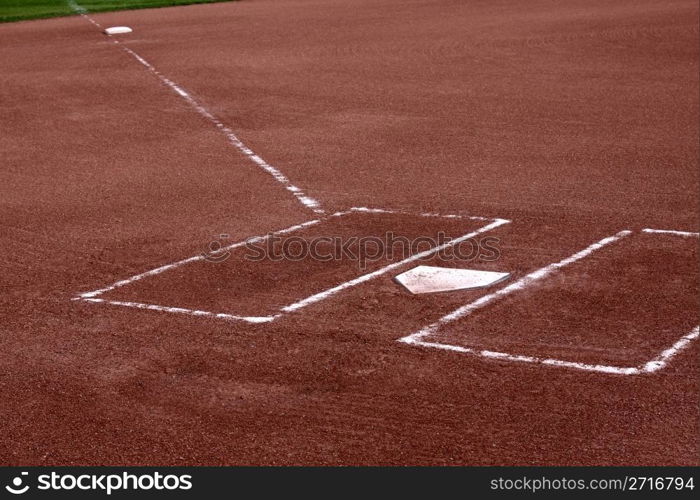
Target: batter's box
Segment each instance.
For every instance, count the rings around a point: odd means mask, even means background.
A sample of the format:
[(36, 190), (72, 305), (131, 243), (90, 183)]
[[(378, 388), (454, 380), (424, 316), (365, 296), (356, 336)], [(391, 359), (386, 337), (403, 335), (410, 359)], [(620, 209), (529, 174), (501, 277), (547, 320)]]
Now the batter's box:
[(355, 207), (349, 210), (264, 235), (225, 245), (217, 251), (198, 255), (133, 276), (97, 290), (80, 294), (75, 300), (159, 311), (258, 323), (272, 321), (283, 315), (303, 308), (407, 265), (449, 249), (509, 222), (503, 219), (426, 213), (410, 214), (399, 211)]
[(399, 340), (405, 343), (499, 360), (565, 367), (589, 371), (630, 375), (655, 372), (667, 365), (668, 361), (698, 337), (699, 284), (698, 279), (698, 233), (646, 229), (640, 232), (624, 231), (599, 241), (563, 260), (531, 273), (500, 289), (458, 309), (419, 331)]

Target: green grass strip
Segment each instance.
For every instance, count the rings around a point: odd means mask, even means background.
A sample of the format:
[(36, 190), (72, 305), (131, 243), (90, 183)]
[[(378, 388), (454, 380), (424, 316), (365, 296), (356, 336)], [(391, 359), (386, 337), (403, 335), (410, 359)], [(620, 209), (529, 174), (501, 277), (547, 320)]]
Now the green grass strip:
[[(70, 6), (67, 0), (0, 0), (0, 22), (9, 22), (23, 20), (54, 17), (74, 15), (76, 14)], [(78, 4), (90, 12), (100, 12), (129, 9), (150, 8), (192, 4), (211, 3), (224, 1), (226, 0), (86, 0), (82, 1), (77, 0)]]

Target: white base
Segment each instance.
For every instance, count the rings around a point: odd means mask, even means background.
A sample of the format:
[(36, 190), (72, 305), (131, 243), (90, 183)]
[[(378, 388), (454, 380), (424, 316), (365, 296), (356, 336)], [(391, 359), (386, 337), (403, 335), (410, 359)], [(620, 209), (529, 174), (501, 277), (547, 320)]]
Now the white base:
[(130, 33), (133, 31), (130, 27), (122, 26), (118, 26), (114, 27), (105, 28), (104, 33), (108, 35), (123, 34)]
[(414, 294), (430, 293), (488, 287), (509, 277), (509, 273), (461, 269), (445, 268), (429, 266), (419, 266), (395, 277), (396, 281)]

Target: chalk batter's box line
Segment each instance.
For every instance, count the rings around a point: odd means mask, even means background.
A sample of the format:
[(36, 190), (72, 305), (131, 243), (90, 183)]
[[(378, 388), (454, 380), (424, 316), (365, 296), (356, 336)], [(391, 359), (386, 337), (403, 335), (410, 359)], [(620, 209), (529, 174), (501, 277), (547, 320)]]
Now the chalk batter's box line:
[(335, 218), (354, 213), (379, 214), (394, 214), (418, 217), (429, 217), (472, 220), (487, 222), (484, 226), (441, 245), (413, 255), (409, 257), (335, 286), (280, 308), (278, 313), (272, 315), (254, 316), (241, 315), (138, 302), (112, 300), (99, 297), (108, 292), (126, 286), (148, 277), (157, 275), (184, 265), (206, 259), (207, 255), (201, 254), (153, 269), (116, 282), (103, 288), (79, 294), (72, 300), (94, 303), (171, 313), (253, 323), (264, 323), (273, 321), (284, 315), (301, 309), (331, 297), (345, 290), (371, 280), (410, 263), (430, 256), (440, 251), (510, 222), (505, 219), (457, 215), (450, 214), (446, 215), (425, 212), (416, 214), (400, 210), (360, 207), (353, 207), (348, 210), (334, 213), (327, 217), (315, 219), (261, 236), (252, 237), (221, 248), (212, 254), (221, 254), (249, 243), (260, 243), (275, 235), (288, 234), (320, 223)]
[[(431, 342), (425, 339), (434, 335), (445, 326), (474, 312), (510, 294), (524, 289), (560, 269), (585, 258), (604, 247), (628, 237), (633, 231), (625, 230), (601, 240), (557, 263), (551, 264), (529, 274), (509, 285), (459, 308), (444, 316), (437, 321), (408, 336), (403, 337), (397, 340), (410, 345), (449, 351), (485, 358), (497, 360), (567, 368), (591, 372), (620, 375), (637, 375), (657, 372), (667, 366), (670, 361), (700, 336), (700, 326), (697, 326), (651, 360), (638, 366), (628, 367), (582, 363), (565, 360), (507, 353), (436, 342)], [(700, 233), (684, 231), (652, 229), (642, 229), (641, 233), (689, 238), (698, 238)]]

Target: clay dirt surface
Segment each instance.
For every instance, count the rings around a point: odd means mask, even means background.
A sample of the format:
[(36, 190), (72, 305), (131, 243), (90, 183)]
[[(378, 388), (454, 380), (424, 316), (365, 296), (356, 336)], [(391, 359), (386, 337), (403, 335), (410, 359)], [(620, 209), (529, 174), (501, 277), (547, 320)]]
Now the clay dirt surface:
[[(252, 0), (89, 15), (99, 25), (132, 27), (116, 44), (82, 16), (0, 25), (0, 205), (0, 464), (18, 465), (700, 465), (698, 340), (693, 341), (657, 372), (624, 375), (482, 357), (396, 342), (463, 306), (625, 229), (633, 234), (440, 330), (432, 341), (516, 354), (614, 366), (636, 366), (648, 362), (698, 325), (698, 237), (641, 232), (645, 228), (698, 232), (698, 4), (689, 0), (531, 0)], [(381, 235), (390, 230), (410, 237), (465, 234), (500, 218), (510, 221), (479, 236), (498, 238), (498, 259), (442, 262), (436, 256), (398, 268), (271, 321), (259, 324), (72, 299), (81, 294), (202, 253), (223, 234), (232, 242), (321, 218), (320, 224), (300, 231), (300, 237)], [(280, 307), (398, 261), (384, 258), (361, 271), (352, 261), (248, 262), (237, 249), (221, 264), (199, 260), (104, 293), (100, 298), (220, 312), (273, 315)], [(412, 296), (392, 278), (418, 264), (509, 272), (513, 278), (487, 289)], [(123, 48), (133, 51), (204, 106), (248, 146), (319, 203), (326, 215), (312, 212), (275, 179), (230, 144), (218, 128)], [(355, 214), (335, 219), (330, 214), (353, 207), (391, 208), (403, 214)], [(423, 213), (484, 217), (439, 222)]]

